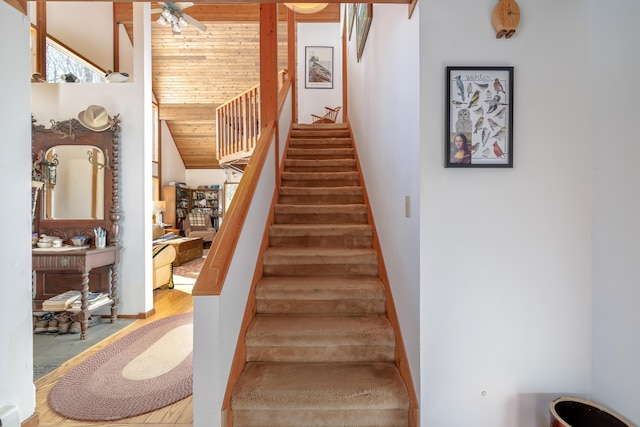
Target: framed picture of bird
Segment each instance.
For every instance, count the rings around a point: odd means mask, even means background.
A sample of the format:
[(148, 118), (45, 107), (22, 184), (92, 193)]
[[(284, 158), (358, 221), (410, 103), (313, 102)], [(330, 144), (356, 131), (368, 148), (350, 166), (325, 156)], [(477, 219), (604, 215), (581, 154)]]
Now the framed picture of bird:
[(333, 89), (333, 47), (307, 46), (305, 48), (306, 65), (305, 84), (306, 89)]
[(446, 67), (445, 138), (445, 167), (494, 167), (513, 168), (513, 67), (481, 67), (463, 66), (463, 67)]

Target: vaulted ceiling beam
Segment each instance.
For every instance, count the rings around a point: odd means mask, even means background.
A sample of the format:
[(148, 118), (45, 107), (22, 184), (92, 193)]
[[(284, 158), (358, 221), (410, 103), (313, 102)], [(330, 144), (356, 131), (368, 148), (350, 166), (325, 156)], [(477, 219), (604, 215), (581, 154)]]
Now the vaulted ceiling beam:
[(216, 109), (220, 104), (159, 104), (159, 119), (164, 120), (198, 121), (199, 120), (215, 120)]

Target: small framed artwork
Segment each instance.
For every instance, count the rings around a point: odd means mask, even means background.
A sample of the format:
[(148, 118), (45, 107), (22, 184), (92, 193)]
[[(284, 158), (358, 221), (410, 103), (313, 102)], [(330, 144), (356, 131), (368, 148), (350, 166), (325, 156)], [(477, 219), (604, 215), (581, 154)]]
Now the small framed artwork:
[(333, 47), (305, 46), (306, 67), (305, 88), (322, 89), (333, 89)]
[(355, 4), (356, 37), (357, 57), (357, 61), (359, 62), (362, 56), (372, 19), (373, 5), (371, 4)]
[(513, 67), (446, 67), (445, 136), (445, 167), (492, 167), (513, 168)]
[(347, 27), (347, 40), (350, 42), (353, 29), (355, 18), (355, 10), (356, 4), (354, 3), (348, 3), (347, 5), (346, 3)]

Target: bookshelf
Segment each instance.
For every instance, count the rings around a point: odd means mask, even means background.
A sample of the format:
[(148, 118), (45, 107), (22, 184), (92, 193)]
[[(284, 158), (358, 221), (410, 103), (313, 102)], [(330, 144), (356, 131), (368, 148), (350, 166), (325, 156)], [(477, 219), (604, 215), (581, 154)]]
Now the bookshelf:
[(191, 198), (190, 188), (185, 186), (178, 186), (170, 185), (163, 187), (164, 199), (166, 202), (166, 210), (163, 217), (164, 222), (172, 225), (172, 227), (182, 231), (182, 223), (187, 214), (190, 210)]
[(222, 217), (222, 207), (221, 202), (223, 199), (223, 192), (222, 188), (199, 187), (191, 190), (191, 211), (200, 212), (210, 215), (212, 219), (212, 226), (218, 231), (220, 221)]

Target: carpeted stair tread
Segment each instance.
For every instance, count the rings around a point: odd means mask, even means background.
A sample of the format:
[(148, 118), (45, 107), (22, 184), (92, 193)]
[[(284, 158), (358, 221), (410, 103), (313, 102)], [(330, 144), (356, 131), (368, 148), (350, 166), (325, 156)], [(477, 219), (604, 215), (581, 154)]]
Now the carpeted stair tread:
[(395, 334), (385, 315), (378, 314), (342, 315), (328, 314), (324, 315), (299, 313), (301, 314), (257, 314), (246, 333), (247, 361), (296, 362), (353, 362), (394, 361)]
[(385, 295), (384, 287), (378, 278), (343, 278), (321, 277), (305, 277), (263, 277), (257, 285), (256, 292), (257, 298), (263, 300), (289, 299), (302, 300), (337, 300), (349, 298), (354, 299), (380, 300), (384, 301)]
[(301, 135), (290, 139), (289, 143), (289, 147), (294, 148), (327, 148), (348, 147), (352, 147), (353, 143), (351, 137), (331, 137), (327, 138), (307, 137)]
[(323, 138), (321, 139), (340, 137), (349, 137), (351, 136), (348, 128), (332, 128), (318, 129), (320, 128), (298, 129), (294, 128), (290, 133), (290, 138)]
[(353, 278), (331, 277), (306, 277), (263, 277), (256, 286), (256, 309), (258, 313), (271, 313), (346, 314), (385, 313), (385, 290), (379, 279), (373, 277)]
[(350, 236), (359, 235), (363, 235), (372, 236), (373, 232), (371, 226), (367, 224), (273, 224), (270, 229), (269, 236), (341, 236), (346, 235)]
[[(232, 406), (234, 411), (246, 409), (269, 410), (285, 409), (294, 410), (320, 411), (325, 409), (334, 410), (368, 409), (372, 410), (385, 409), (408, 409), (409, 403), (406, 388), (394, 364), (385, 362), (361, 363), (283, 363), (251, 362), (246, 364), (232, 395)], [(355, 418), (352, 423), (342, 425), (359, 425)]]
[(316, 124), (304, 123), (292, 123), (292, 129), (295, 130), (317, 131), (340, 130), (348, 130), (348, 123), (320, 123)]
[(377, 254), (375, 250), (368, 248), (276, 248), (270, 247), (264, 253), (264, 264), (288, 264), (286, 263), (311, 265), (312, 264), (330, 264), (353, 263), (358, 263), (377, 264)]
[(282, 186), (279, 190), (279, 203), (284, 204), (312, 204), (316, 205), (327, 204), (363, 204), (363, 189), (360, 185), (356, 186), (348, 185), (350, 186), (320, 187), (292, 187)]
[(312, 160), (298, 159), (284, 159), (284, 166), (286, 172), (312, 172), (345, 171), (355, 171), (357, 165), (356, 160), (352, 158), (353, 159), (316, 159)]
[(326, 130), (293, 130), (291, 133), (291, 138), (297, 138), (301, 137), (306, 138), (314, 138), (323, 139), (335, 137), (350, 137), (350, 134), (348, 130), (340, 129), (335, 129), (331, 130), (330, 129)]
[(274, 220), (276, 224), (308, 224), (312, 223), (321, 224), (338, 224), (342, 223), (361, 224), (366, 224), (368, 221), (366, 205), (362, 204), (315, 205), (277, 204), (274, 208)]
[(346, 315), (290, 314), (257, 314), (248, 330), (246, 337), (248, 346), (255, 345), (288, 346), (318, 346), (363, 345), (382, 345), (393, 346), (395, 338), (393, 330), (385, 316), (380, 314)]
[(354, 248), (350, 249), (336, 248), (276, 248), (270, 247), (263, 253), (263, 267), (265, 276), (299, 276), (303, 275), (316, 276), (346, 276), (350, 277), (367, 276), (375, 276), (377, 272), (377, 254), (375, 250), (368, 248)]
[(293, 187), (281, 186), (279, 190), (279, 195), (329, 195), (333, 196), (344, 195), (363, 195), (363, 190), (361, 186), (325, 187)]
[(373, 232), (370, 224), (274, 224), (270, 227), (269, 234), (269, 242), (272, 247), (332, 247), (336, 248), (371, 247)]
[(290, 172), (282, 172), (282, 185), (292, 187), (332, 187), (355, 186), (360, 186), (360, 175), (356, 172), (326, 172), (312, 173)]
[(287, 181), (316, 181), (347, 180), (359, 183), (360, 177), (359, 173), (356, 171), (347, 171), (345, 172), (282, 172), (281, 177), (284, 186)]
[(326, 148), (322, 149), (300, 148), (289, 148), (287, 151), (287, 157), (290, 159), (305, 159), (309, 160), (318, 159), (337, 159), (354, 158), (355, 152), (353, 148)]

